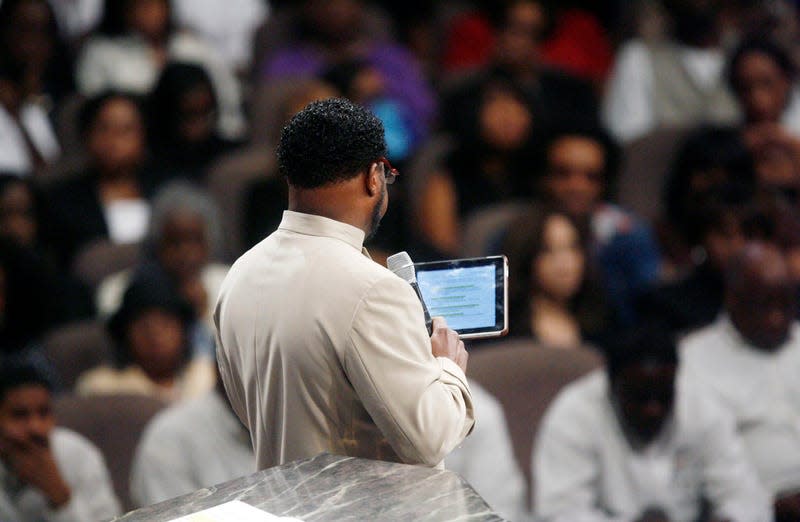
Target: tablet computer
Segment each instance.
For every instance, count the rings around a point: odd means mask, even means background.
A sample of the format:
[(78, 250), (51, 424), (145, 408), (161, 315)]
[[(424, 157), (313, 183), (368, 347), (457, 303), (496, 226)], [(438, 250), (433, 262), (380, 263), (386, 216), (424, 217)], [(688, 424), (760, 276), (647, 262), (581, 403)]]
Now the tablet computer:
[(508, 331), (508, 265), (506, 256), (492, 256), (488, 257), (450, 260), (414, 264), (418, 286), (423, 299), (431, 316), (441, 316), (445, 318), (449, 327), (457, 331), (462, 339), (496, 337), (505, 335)]

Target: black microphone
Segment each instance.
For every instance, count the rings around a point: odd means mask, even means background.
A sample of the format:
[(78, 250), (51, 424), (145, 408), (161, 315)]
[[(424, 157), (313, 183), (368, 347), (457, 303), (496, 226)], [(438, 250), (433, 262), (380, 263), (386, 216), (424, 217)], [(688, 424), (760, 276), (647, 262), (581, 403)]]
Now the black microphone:
[(422, 306), (426, 325), (429, 335), (432, 335), (432, 320), (416, 280), (415, 269), (412, 261), (407, 252), (403, 251), (387, 257), (387, 267), (391, 271), (410, 284), (414, 290)]

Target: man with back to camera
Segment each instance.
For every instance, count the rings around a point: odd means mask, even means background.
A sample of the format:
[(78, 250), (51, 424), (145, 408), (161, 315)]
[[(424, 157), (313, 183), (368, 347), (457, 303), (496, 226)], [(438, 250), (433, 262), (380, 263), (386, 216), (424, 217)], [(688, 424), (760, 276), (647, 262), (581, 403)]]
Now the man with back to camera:
[(362, 243), (375, 232), (388, 204), (387, 187), (398, 175), (385, 158), (386, 148), (382, 123), (367, 110), (340, 98), (311, 103), (294, 117), (283, 130), (277, 152), (279, 169), (289, 183), (289, 206), (278, 229), (236, 261), (223, 284), (215, 312), (218, 359), (222, 379), (236, 415), (249, 427), (259, 469), (313, 456), (322, 452), (435, 466), (468, 434), (474, 424), (472, 400), (466, 377), (467, 354), (463, 343), (441, 318), (435, 318), (433, 335), (428, 337), (422, 307), (410, 285), (370, 259)]

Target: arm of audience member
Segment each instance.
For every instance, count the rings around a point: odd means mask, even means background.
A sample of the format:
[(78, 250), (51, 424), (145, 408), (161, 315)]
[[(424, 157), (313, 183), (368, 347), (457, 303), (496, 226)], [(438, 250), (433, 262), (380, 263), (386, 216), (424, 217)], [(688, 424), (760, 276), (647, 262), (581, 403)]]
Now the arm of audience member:
[(604, 122), (617, 139), (624, 142), (629, 142), (645, 134), (657, 125), (653, 108), (653, 67), (649, 51), (644, 43), (632, 40), (618, 51), (616, 60), (606, 85), (607, 87), (602, 109)]
[(712, 419), (705, 423), (708, 427), (705, 432), (702, 457), (705, 492), (712, 505), (714, 517), (720, 520), (730, 520), (760, 522), (772, 522), (772, 509), (770, 497), (760, 482), (756, 470), (752, 467), (732, 419), (723, 411), (706, 399), (701, 402), (708, 407), (708, 412), (702, 415), (707, 419)]
[(450, 175), (442, 171), (431, 173), (422, 191), (418, 215), (415, 221), (424, 240), (439, 251), (448, 255), (457, 255), (461, 249), (461, 226), (458, 205), (458, 198), (455, 186)]
[(108, 520), (120, 514), (121, 508), (112, 486), (112, 482), (107, 470), (104, 459), (97, 448), (81, 442), (70, 449), (70, 461), (72, 469), (68, 473), (70, 480), (71, 495), (69, 501), (64, 505), (50, 510), (45, 513), (45, 522), (94, 522), (100, 520)]
[(472, 398), (464, 372), (454, 361), (444, 357), (434, 357), (421, 306), (412, 288), (402, 279), (393, 276), (381, 279), (365, 294), (354, 315), (344, 356), (344, 370), (365, 408), (397, 454), (404, 462), (437, 465), (472, 429), (474, 422)]
[(534, 512), (538, 520), (545, 522), (632, 522), (628, 519), (610, 516), (598, 506), (597, 480), (599, 475), (599, 463), (590, 439), (593, 435), (594, 429), (590, 422), (584, 422), (579, 406), (573, 398), (562, 393), (551, 405), (543, 420), (534, 445), (532, 468), (535, 479), (533, 492)]
[(516, 460), (505, 416), (501, 404), (490, 394), (474, 381), (470, 385), (475, 409), (480, 418), (473, 431), (445, 460), (446, 467), (462, 475), (496, 512), (508, 520), (518, 520), (524, 518), (526, 510), (525, 503), (525, 481)]
[(147, 426), (133, 459), (130, 480), (130, 495), (135, 506), (141, 507), (150, 505), (188, 493), (192, 492), (201, 487), (192, 480), (192, 474), (190, 469), (191, 459), (185, 457), (180, 440), (174, 437), (158, 437), (159, 416)]

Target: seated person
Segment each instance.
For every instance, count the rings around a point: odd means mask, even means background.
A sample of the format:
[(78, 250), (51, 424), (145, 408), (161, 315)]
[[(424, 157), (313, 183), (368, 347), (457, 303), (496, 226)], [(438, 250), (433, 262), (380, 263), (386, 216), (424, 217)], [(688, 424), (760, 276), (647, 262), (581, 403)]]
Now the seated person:
[(208, 357), (190, 357), (190, 327), (196, 318), (191, 306), (182, 299), (169, 280), (163, 273), (154, 270), (139, 273), (125, 292), (120, 309), (108, 320), (108, 328), (115, 345), (116, 367), (102, 366), (87, 371), (77, 379), (76, 389), (79, 394), (125, 393), (144, 394), (170, 402), (181, 400), (200, 395), (212, 388), (215, 382), (215, 363)]
[(471, 390), (475, 409), (480, 412), (481, 420), (466, 439), (445, 458), (445, 468), (459, 474), (483, 497), (493, 510), (508, 520), (519, 520), (525, 513), (525, 480), (517, 463), (503, 408), (499, 401), (475, 381), (470, 381), (469, 385)]
[(248, 430), (240, 422), (231, 408), (220, 380), (215, 389), (193, 400), (173, 406), (158, 414), (146, 427), (133, 459), (130, 483), (131, 497), (137, 506), (145, 506), (254, 473), (256, 469), (255, 457)]
[(545, 201), (552, 202), (589, 227), (592, 257), (596, 260), (608, 292), (609, 301), (623, 325), (636, 321), (635, 299), (646, 289), (656, 282), (661, 272), (661, 256), (651, 228), (644, 222), (629, 212), (609, 202), (609, 191), (613, 184), (618, 162), (619, 150), (611, 138), (600, 127), (579, 125), (555, 128), (544, 137), (540, 152), (541, 170), (538, 181), (540, 194)]
[(533, 460), (535, 514), (543, 521), (698, 521), (704, 499), (709, 502), (713, 520), (772, 521), (768, 497), (747, 460), (746, 453), (731, 421), (712, 401), (706, 400), (691, 387), (676, 385), (677, 357), (675, 341), (661, 326), (647, 325), (624, 334), (607, 346), (607, 367), (593, 372), (563, 389), (546, 413), (535, 446)]
[(51, 385), (47, 377), (38, 367), (23, 359), (14, 358), (0, 362), (0, 519), (5, 521), (26, 522), (92, 522), (109, 519), (120, 514), (120, 506), (114, 494), (110, 478), (101, 454), (92, 444), (81, 436), (67, 429), (56, 427), (52, 407)]
[(604, 299), (602, 288), (596, 279), (588, 249), (588, 240), (585, 228), (564, 212), (536, 206), (509, 225), (501, 250), (509, 257), (509, 284), (510, 336), (533, 336), (543, 345), (560, 348), (576, 348), (591, 340), (597, 340), (610, 326), (612, 315)]
[(800, 520), (800, 382), (797, 378), (800, 367), (800, 325), (793, 319), (797, 298), (786, 261), (778, 248), (764, 243), (748, 243), (729, 265), (725, 280), (724, 314), (713, 324), (687, 337), (682, 343), (681, 354), (685, 380), (707, 391), (734, 417), (746, 448), (761, 480), (772, 495), (777, 522)]
[[(145, 265), (155, 264), (170, 278), (186, 300), (192, 304), (197, 317), (213, 328), (212, 314), (221, 283), (228, 271), (228, 266), (212, 262), (212, 257), (221, 257), (223, 246), (223, 233), (218, 209), (212, 199), (202, 190), (193, 185), (183, 182), (174, 182), (160, 191), (154, 199), (149, 229), (145, 241)], [(137, 271), (126, 270), (111, 275), (102, 282), (97, 292), (97, 308), (101, 316), (108, 317), (119, 308), (124, 292)]]

